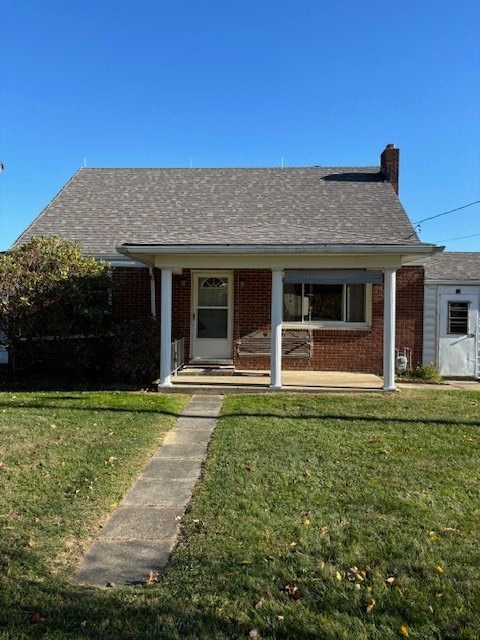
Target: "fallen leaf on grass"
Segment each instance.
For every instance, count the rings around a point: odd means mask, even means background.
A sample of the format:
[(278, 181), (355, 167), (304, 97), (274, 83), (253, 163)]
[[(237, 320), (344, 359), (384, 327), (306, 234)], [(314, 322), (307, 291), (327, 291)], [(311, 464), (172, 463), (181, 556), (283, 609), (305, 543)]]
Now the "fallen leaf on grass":
[(6, 464), (2, 461), (0, 461), (0, 469), (6, 468)]
[(386, 582), (387, 586), (393, 586), (393, 585), (395, 581), (395, 577), (388, 577), (385, 582)]
[(335, 576), (337, 581), (341, 581), (342, 580), (342, 576), (339, 571), (336, 571), (336, 572)]
[(150, 571), (146, 581), (146, 585), (149, 586), (151, 586), (158, 582), (158, 572), (152, 571)]
[(362, 570), (359, 570), (357, 566), (352, 566), (354, 567), (349, 568), (347, 572), (346, 576), (348, 580), (357, 582), (361, 582), (364, 580), (366, 576), (366, 572)]
[(282, 589), (282, 593), (283, 593), (288, 596), (291, 600), (296, 601), (300, 600), (301, 596), (301, 594), (297, 586), (293, 585), (287, 585)]
[(408, 628), (404, 625), (403, 624), (400, 628), (400, 634), (404, 637), (409, 637), (409, 635)]
[(442, 566), (440, 565), (436, 565), (434, 568), (436, 572), (437, 573), (441, 575), (442, 574), (444, 574), (444, 570)]
[(261, 638), (260, 633), (258, 629), (252, 629), (251, 631), (250, 629), (249, 636), (251, 638)]
[(117, 459), (118, 458), (114, 456), (110, 456), (108, 459), (108, 463), (113, 464)]
[(372, 598), (365, 601), (366, 607), (366, 613), (369, 614), (371, 613), (376, 604), (376, 603), (375, 599)]
[(32, 616), (31, 619), (31, 623), (35, 624), (47, 621), (47, 619), (44, 615), (39, 612), (35, 612)]

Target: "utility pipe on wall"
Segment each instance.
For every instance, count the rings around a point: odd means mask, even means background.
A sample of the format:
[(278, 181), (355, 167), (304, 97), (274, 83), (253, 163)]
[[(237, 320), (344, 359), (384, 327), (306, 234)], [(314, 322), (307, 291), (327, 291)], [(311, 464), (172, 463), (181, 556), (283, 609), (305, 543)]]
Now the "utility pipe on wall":
[(156, 316), (156, 290), (154, 272), (153, 268), (149, 266), (150, 286), (150, 300), (151, 314), (154, 319)]

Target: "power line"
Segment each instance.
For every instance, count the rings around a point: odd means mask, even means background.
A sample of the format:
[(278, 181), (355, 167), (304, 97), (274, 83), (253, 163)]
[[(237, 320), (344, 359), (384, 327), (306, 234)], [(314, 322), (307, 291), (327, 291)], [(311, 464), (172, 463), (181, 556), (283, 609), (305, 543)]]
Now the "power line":
[(449, 210), (421, 220), (414, 222), (415, 227), (426, 221), (432, 220), (450, 213), (458, 211), (480, 203), (480, 199), (476, 201), (472, 202), (456, 208)]
[(438, 240), (434, 241), (434, 244), (445, 242), (451, 242), (451, 241), (467, 239), (474, 237), (480, 236), (480, 232), (475, 234), (465, 236), (447, 239), (442, 240)]

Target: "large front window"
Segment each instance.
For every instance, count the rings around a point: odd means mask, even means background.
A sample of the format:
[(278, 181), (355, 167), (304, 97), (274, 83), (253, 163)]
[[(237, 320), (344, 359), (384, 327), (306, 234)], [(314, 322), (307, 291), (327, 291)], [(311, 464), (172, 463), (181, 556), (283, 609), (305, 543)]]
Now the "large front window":
[(314, 284), (301, 282), (303, 283), (285, 283), (283, 291), (283, 321), (287, 323), (294, 323), (327, 325), (339, 325), (357, 323), (363, 324), (367, 323), (367, 284)]

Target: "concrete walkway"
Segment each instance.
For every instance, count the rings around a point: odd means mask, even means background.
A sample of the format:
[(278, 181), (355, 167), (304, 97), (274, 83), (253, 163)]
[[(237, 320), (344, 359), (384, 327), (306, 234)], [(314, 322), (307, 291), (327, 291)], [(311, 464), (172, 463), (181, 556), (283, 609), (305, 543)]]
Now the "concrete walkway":
[(223, 402), (223, 395), (202, 395), (192, 397), (173, 429), (168, 434), (133, 487), (125, 496), (91, 546), (74, 578), (78, 583), (102, 586), (126, 585), (146, 583), (147, 578), (164, 568), (176, 544), (179, 528), (179, 521), (191, 499), (192, 491), (201, 473), (203, 460)]

